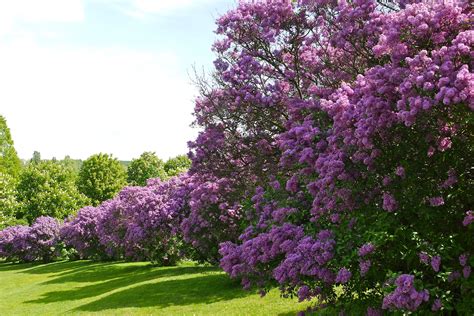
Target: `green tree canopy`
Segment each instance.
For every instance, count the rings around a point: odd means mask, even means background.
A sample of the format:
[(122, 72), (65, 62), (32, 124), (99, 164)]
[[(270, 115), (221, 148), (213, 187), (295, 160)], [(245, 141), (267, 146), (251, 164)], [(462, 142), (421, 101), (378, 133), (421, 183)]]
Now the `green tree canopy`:
[(33, 154), (32, 158), (30, 159), (30, 163), (37, 163), (41, 162), (42, 158), (41, 160), (41, 155), (39, 151), (34, 151)]
[(31, 223), (36, 218), (40, 216), (51, 216), (59, 219), (63, 219), (85, 205), (89, 203), (87, 197), (80, 193), (75, 186), (76, 177), (72, 169), (58, 162), (46, 160), (28, 164), (20, 175), (19, 182), (17, 187), (18, 193), (18, 200), (22, 204), (21, 211), (18, 215), (26, 219)]
[(118, 160), (110, 155), (101, 153), (92, 156), (84, 161), (79, 172), (78, 182), (77, 182), (80, 192), (84, 194), (91, 199), (93, 205), (97, 205), (106, 200), (113, 198), (126, 184), (126, 177), (127, 177), (125, 169)]
[(185, 172), (190, 168), (191, 164), (191, 162), (189, 158), (185, 155), (179, 155), (166, 161), (164, 168), (166, 172), (169, 177), (175, 176), (181, 173)]
[(156, 154), (152, 152), (145, 152), (138, 158), (132, 160), (127, 170), (128, 176), (128, 184), (142, 186), (146, 185), (146, 181), (151, 178), (159, 178), (163, 180), (166, 179), (167, 175), (164, 168), (164, 162), (156, 156)]
[(19, 224), (19, 222), (16, 218), (16, 214), (20, 208), (20, 204), (16, 198), (17, 193), (16, 186), (16, 180), (11, 175), (4, 173), (0, 173), (0, 230), (1, 230), (8, 226)]
[(14, 147), (14, 143), (11, 136), (10, 130), (7, 125), (6, 119), (0, 115), (0, 172), (11, 175), (16, 178), (19, 174), (21, 169), (21, 162)]

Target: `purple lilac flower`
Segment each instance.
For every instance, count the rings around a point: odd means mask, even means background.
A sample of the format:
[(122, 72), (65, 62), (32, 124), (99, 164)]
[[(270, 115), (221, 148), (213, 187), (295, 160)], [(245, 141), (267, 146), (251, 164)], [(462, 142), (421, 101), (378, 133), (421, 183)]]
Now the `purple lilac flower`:
[(367, 243), (365, 244), (359, 248), (358, 253), (359, 256), (362, 257), (363, 257), (371, 253), (375, 250), (375, 246), (371, 243)]
[(438, 145), (438, 150), (442, 152), (447, 150), (447, 149), (451, 148), (452, 144), (452, 142), (450, 138), (449, 137), (445, 137), (441, 139)]
[(403, 274), (398, 277), (395, 282), (397, 286), (394, 292), (391, 293), (384, 297), (382, 307), (383, 309), (416, 311), (421, 304), (429, 300), (429, 294), (427, 290), (417, 291), (414, 286), (414, 276), (412, 275)]
[(463, 269), (463, 274), (464, 278), (467, 278), (465, 279), (469, 278), (469, 277), (471, 273), (471, 267), (469, 266), (465, 266)]
[(431, 258), (431, 265), (433, 269), (435, 272), (439, 272), (441, 261), (441, 257), (439, 256), (435, 256)]
[(391, 194), (387, 193), (383, 193), (383, 209), (389, 212), (393, 212), (394, 211), (398, 208), (398, 204), (394, 197)]
[(468, 258), (467, 254), (463, 254), (459, 256), (459, 261), (460, 265), (464, 267), (465, 266), (466, 266), (468, 259)]
[(309, 287), (305, 285), (301, 287), (300, 288), (298, 292), (298, 297), (300, 302), (307, 300), (311, 298), (311, 292)]
[(387, 186), (391, 184), (392, 180), (390, 177), (386, 176), (385, 176), (382, 181), (382, 184), (385, 186)]
[(441, 300), (439, 299), (435, 299), (435, 300), (432, 305), (431, 310), (434, 311), (439, 311), (441, 309), (442, 305)]
[(474, 222), (474, 212), (470, 210), (466, 212), (466, 215), (463, 221), (463, 226), (467, 226)]
[(360, 272), (361, 276), (365, 276), (366, 274), (369, 270), (371, 266), (371, 261), (369, 260), (361, 260), (359, 264), (360, 270)]
[(434, 207), (440, 206), (444, 205), (444, 201), (443, 197), (431, 197), (433, 198), (429, 198), (430, 205)]
[(338, 283), (344, 284), (348, 282), (350, 279), (352, 275), (352, 274), (350, 271), (345, 268), (341, 268), (337, 274), (335, 282)]
[(419, 258), (421, 262), (425, 264), (429, 264), (430, 263), (430, 259), (429, 255), (425, 252), (420, 252), (419, 254)]
[(395, 174), (400, 177), (403, 178), (405, 178), (405, 170), (403, 166), (398, 166), (396, 169)]

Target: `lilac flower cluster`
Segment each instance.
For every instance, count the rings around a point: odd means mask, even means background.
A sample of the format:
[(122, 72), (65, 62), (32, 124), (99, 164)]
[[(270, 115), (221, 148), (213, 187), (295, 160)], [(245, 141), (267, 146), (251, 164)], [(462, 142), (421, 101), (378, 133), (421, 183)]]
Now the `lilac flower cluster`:
[(416, 311), (421, 304), (429, 300), (429, 294), (427, 290), (417, 291), (414, 285), (414, 275), (409, 275), (403, 274), (398, 277), (395, 282), (396, 286), (395, 291), (389, 294), (384, 298), (382, 308), (385, 309), (392, 309), (408, 311)]

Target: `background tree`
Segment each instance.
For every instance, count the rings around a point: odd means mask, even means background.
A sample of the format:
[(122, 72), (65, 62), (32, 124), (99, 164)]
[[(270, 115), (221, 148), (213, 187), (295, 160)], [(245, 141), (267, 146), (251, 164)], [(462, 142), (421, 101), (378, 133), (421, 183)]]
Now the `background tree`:
[(58, 162), (50, 161), (42, 161), (29, 164), (23, 171), (20, 176), (17, 188), (18, 192), (18, 199), (22, 206), (20, 211), (17, 215), (18, 218), (24, 218), (30, 223), (40, 216), (51, 216), (59, 219), (63, 219), (88, 203), (87, 197), (80, 193), (75, 186), (76, 176), (72, 169)]
[(62, 161), (60, 162), (68, 167), (73, 169), (76, 174), (78, 174), (81, 166), (82, 165), (82, 161), (79, 159), (73, 159), (68, 155), (66, 155)]
[(39, 151), (34, 151), (33, 154), (32, 158), (30, 159), (30, 163), (39, 163), (42, 159), (41, 160), (41, 155)]
[(9, 128), (8, 128), (6, 120), (3, 116), (0, 115), (0, 172), (12, 175), (13, 177), (17, 177), (21, 169), (21, 162), (14, 147), (14, 145)]
[(187, 171), (191, 166), (191, 160), (185, 155), (180, 155), (173, 158), (168, 159), (164, 165), (164, 169), (169, 177), (175, 176), (179, 174)]
[(138, 158), (132, 160), (127, 170), (128, 176), (128, 183), (132, 185), (145, 186), (148, 179), (153, 178), (159, 178), (163, 180), (167, 177), (164, 167), (164, 162), (156, 156), (155, 152), (145, 152)]
[(22, 222), (17, 220), (15, 216), (20, 207), (20, 203), (16, 199), (17, 192), (16, 187), (16, 181), (11, 175), (0, 172), (0, 230), (6, 227), (19, 224)]
[(89, 157), (83, 164), (80, 170), (77, 184), (80, 192), (90, 198), (94, 206), (98, 205), (104, 201), (114, 197), (126, 184), (126, 177), (127, 177), (125, 169), (118, 160), (110, 155), (101, 153)]

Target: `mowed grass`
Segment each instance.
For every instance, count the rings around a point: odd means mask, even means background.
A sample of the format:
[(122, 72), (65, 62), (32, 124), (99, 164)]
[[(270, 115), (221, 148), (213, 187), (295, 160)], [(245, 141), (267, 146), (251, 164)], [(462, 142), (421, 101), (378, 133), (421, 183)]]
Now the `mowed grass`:
[(230, 280), (219, 268), (200, 266), (189, 262), (175, 267), (156, 267), (146, 263), (97, 263), (86, 261), (76, 261), (74, 262), (58, 262), (44, 265), (0, 263), (0, 315), (60, 315), (64, 314), (83, 315), (95, 314), (100, 315), (295, 315), (298, 311), (306, 309), (308, 303), (299, 303), (295, 300), (280, 298), (278, 290), (273, 290), (263, 298), (254, 291), (243, 291), (238, 282)]

